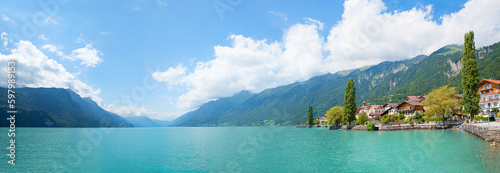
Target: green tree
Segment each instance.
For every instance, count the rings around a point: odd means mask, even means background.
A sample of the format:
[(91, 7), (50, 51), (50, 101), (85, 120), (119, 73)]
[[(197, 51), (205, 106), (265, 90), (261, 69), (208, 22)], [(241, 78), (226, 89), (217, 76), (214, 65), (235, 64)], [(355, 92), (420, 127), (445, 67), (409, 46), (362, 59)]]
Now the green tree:
[(307, 119), (308, 117), (306, 125), (314, 125), (313, 110), (312, 106), (310, 104), (308, 108), (308, 112)]
[(370, 120), (367, 115), (366, 112), (362, 111), (358, 114), (357, 123), (357, 124), (361, 124), (360, 125), (365, 123), (366, 122), (370, 121)]
[(471, 115), (471, 121), (474, 117), (474, 115), (477, 115), (479, 111), (479, 101), (480, 97), (478, 93), (479, 77), (475, 53), (474, 33), (475, 32), (471, 31), (465, 34), (464, 39), (464, 49), (462, 53), (461, 52), (463, 66), (462, 71), (462, 78), (463, 94), (462, 103), (464, 107), (465, 111), (469, 112)]
[(406, 118), (404, 114), (399, 114), (397, 118), (397, 120), (404, 120)]
[(347, 82), (346, 86), (343, 105), (344, 110), (343, 121), (348, 123), (350, 124), (356, 119), (355, 114), (356, 110), (356, 106), (355, 99), (356, 89), (354, 85), (354, 81), (351, 77)]
[(426, 110), (426, 114), (431, 115), (440, 115), (442, 116), (443, 126), (445, 122), (445, 116), (448, 113), (454, 112), (459, 105), (459, 103), (455, 100), (455, 96), (457, 92), (455, 87), (454, 87), (443, 86), (439, 88), (432, 91), (428, 94), (426, 99), (422, 102), (424, 106), (428, 106), (428, 110)]
[(367, 130), (376, 130), (376, 127), (374, 123), (368, 123), (366, 127)]
[(342, 119), (343, 111), (342, 107), (336, 106), (327, 111), (325, 115), (327, 117), (329, 125), (341, 125), (342, 123), (343, 117)]

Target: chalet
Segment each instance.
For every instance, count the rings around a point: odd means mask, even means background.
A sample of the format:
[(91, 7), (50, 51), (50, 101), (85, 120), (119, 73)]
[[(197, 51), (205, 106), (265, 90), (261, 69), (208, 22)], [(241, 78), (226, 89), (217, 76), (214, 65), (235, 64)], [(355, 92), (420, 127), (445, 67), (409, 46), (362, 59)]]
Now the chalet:
[(371, 118), (376, 117), (374, 116), (379, 116), (384, 112), (384, 108), (383, 105), (366, 105), (365, 101), (363, 101), (363, 105), (356, 110), (356, 118), (358, 118), (359, 113), (364, 112), (365, 112), (368, 117)]
[(368, 115), (369, 114), (370, 106), (367, 106), (365, 102), (366, 101), (363, 101), (363, 105), (357, 109), (355, 115), (356, 113), (356, 118), (358, 118), (358, 114), (362, 112), (364, 112)]
[(500, 95), (499, 90), (500, 86), (500, 80), (486, 79), (480, 80), (478, 92), (480, 95), (479, 106), (480, 104), (480, 111), (484, 113), (488, 113), (492, 112), (494, 108), (499, 108), (500, 106)]
[(462, 94), (455, 94), (454, 97), (455, 95), (455, 99), (454, 100), (458, 102), (460, 102), (462, 100), (463, 96)]
[(383, 105), (384, 109), (383, 113), (379, 116), (382, 116), (386, 114), (393, 115), (393, 114), (397, 114), (398, 112), (397, 106), (401, 103), (387, 103)]
[(383, 105), (371, 105), (370, 107), (368, 116), (371, 118), (379, 116), (383, 113), (385, 109), (384, 109)]
[(396, 107), (399, 114), (404, 114), (406, 117), (413, 116), (418, 113), (423, 114), (425, 110), (424, 107), (421, 102), (427, 97), (423, 96), (408, 96), (405, 100)]
[(408, 97), (404, 100), (406, 101), (410, 101), (422, 103), (421, 102), (426, 99), (426, 96), (406, 96)]
[(321, 116), (323, 117), (317, 117), (318, 122), (320, 122), (320, 124), (324, 124), (324, 123), (328, 122), (328, 120), (326, 116)]

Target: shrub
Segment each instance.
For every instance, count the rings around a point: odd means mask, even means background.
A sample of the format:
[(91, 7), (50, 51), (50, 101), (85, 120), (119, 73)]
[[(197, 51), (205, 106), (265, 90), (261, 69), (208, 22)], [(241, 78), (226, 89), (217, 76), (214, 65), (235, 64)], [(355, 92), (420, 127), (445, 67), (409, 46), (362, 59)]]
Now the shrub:
[(472, 119), (478, 121), (482, 119), (482, 116), (481, 115), (477, 115)]
[(495, 117), (489, 117), (489, 121), (495, 121)]
[(408, 124), (406, 123), (409, 123), (409, 119), (405, 119), (404, 122), (404, 123)]
[(366, 129), (369, 130), (376, 130), (376, 127), (374, 123), (369, 123), (366, 125)]
[(424, 115), (423, 114), (417, 113), (416, 115), (411, 117), (410, 120), (412, 120), (416, 122), (423, 122), (424, 121), (424, 117), (423, 119)]
[(431, 122), (442, 121), (442, 117), (432, 117), (428, 118), (424, 118), (425, 122)]
[(397, 120), (402, 120), (406, 118), (404, 114), (399, 114), (397, 118)]

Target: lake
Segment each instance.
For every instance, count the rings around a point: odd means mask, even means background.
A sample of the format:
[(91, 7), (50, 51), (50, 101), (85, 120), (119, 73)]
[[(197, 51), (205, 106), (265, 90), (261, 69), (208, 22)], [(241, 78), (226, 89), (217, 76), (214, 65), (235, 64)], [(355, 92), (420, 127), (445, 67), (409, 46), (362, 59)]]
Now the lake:
[(174, 128), (113, 128), (109, 129), (97, 128), (16, 128), (16, 166), (8, 165), (7, 148), (9, 144), (6, 128), (0, 128), (0, 132), (6, 132), (0, 138), (2, 153), (0, 172), (369, 172), (500, 172), (500, 147), (494, 147), (472, 135), (461, 130), (424, 130), (402, 131), (350, 131), (328, 130), (319, 128), (313, 129), (289, 127), (178, 127)]

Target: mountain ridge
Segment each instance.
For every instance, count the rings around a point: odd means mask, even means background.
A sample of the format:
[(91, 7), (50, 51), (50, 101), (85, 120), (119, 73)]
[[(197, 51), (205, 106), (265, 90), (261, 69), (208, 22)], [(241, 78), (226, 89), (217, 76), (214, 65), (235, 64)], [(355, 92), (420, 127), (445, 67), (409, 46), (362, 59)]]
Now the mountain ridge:
[[(185, 114), (172, 122), (171, 126), (241, 126), (264, 125), (290, 125), (304, 123), (308, 105), (313, 105), (315, 117), (324, 115), (329, 108), (342, 105), (346, 81), (350, 78), (354, 78), (356, 89), (356, 102), (359, 106), (364, 100), (369, 104), (383, 104), (387, 102), (399, 102), (409, 95), (425, 95), (433, 89), (446, 84), (461, 90), (461, 50), (464, 46), (456, 45), (447, 45), (428, 55), (420, 55), (413, 58), (399, 61), (386, 61), (375, 65), (313, 77), (308, 80), (268, 89), (256, 94), (251, 95), (247, 99), (236, 102), (228, 102), (232, 97), (223, 98), (206, 103), (196, 110)], [(481, 78), (500, 78), (500, 58), (500, 42), (481, 48), (476, 51), (478, 59), (478, 67)]]
[[(132, 125), (120, 116), (103, 109), (94, 102), (88, 98), (83, 98), (69, 89), (57, 88), (26, 88), (18, 88), (14, 89), (16, 98), (15, 99), (16, 103), (15, 106), (19, 116), (17, 116), (16, 126), (21, 127), (132, 127)], [(0, 97), (7, 101), (7, 89), (0, 86)], [(0, 127), (6, 127), (11, 124), (5, 119), (0, 119)], [(5, 105), (0, 106), (0, 110), (5, 112), (10, 109)]]

